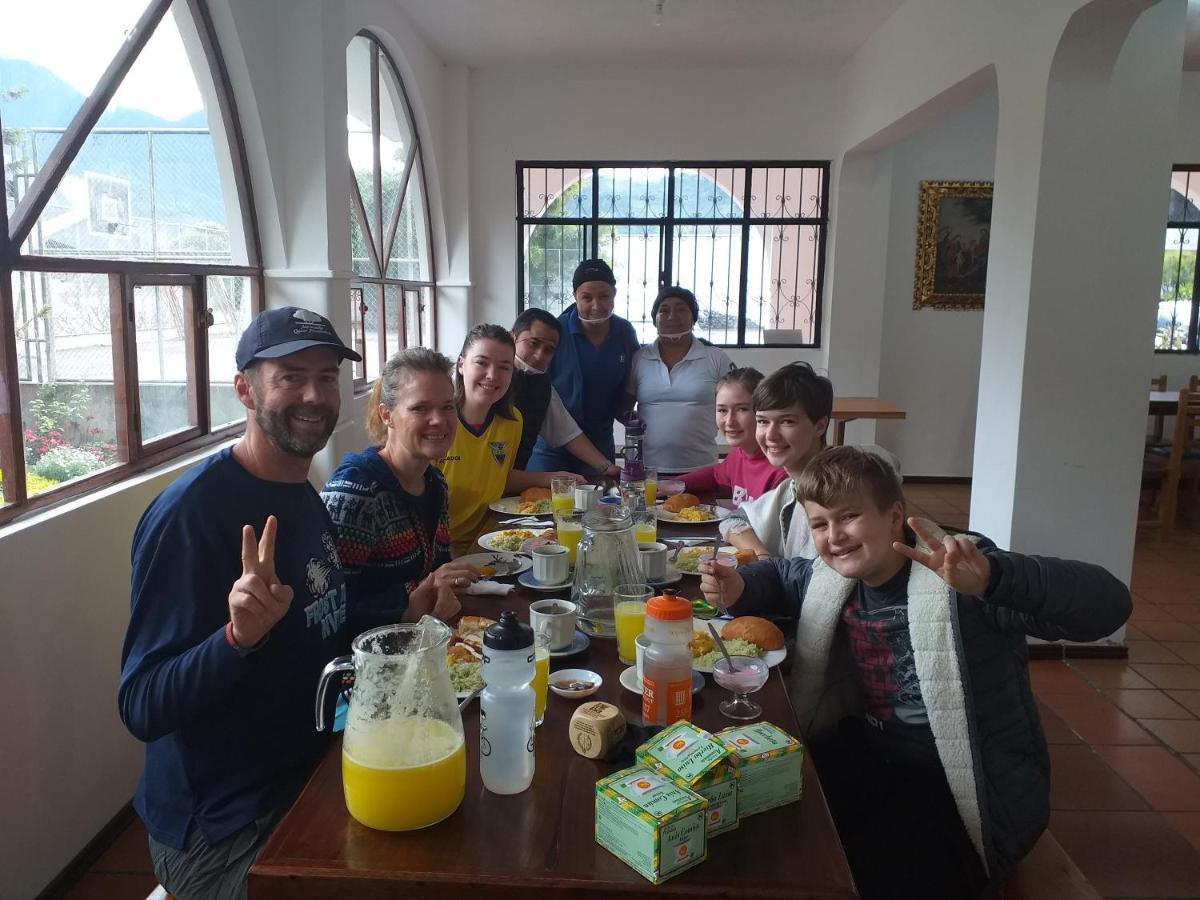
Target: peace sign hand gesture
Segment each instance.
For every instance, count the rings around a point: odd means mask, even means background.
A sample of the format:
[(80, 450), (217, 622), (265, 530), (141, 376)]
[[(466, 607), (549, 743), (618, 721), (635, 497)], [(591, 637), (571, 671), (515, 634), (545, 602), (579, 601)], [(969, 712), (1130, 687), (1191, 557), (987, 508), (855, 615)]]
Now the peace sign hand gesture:
[(242, 574), (233, 585), (228, 598), (233, 637), (239, 647), (250, 648), (258, 644), (287, 611), (293, 598), (293, 589), (280, 583), (276, 574), (274, 559), (277, 519), (272, 514), (266, 521), (261, 540), (257, 540), (252, 526), (244, 525), (242, 535)]
[(917, 518), (910, 517), (907, 522), (913, 530), (931, 549), (927, 552), (908, 546), (902, 542), (894, 542), (893, 547), (898, 553), (932, 570), (947, 584), (959, 593), (968, 596), (981, 597), (987, 589), (990, 580), (991, 568), (990, 562), (974, 543), (967, 539), (945, 535), (940, 544), (923, 526)]

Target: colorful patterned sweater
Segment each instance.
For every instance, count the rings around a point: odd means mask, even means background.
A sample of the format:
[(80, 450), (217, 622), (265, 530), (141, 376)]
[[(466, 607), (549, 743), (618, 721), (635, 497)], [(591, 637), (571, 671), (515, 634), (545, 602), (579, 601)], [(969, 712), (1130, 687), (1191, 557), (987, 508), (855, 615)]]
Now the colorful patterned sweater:
[[(431, 464), (425, 472), (426, 495), (415, 497), (403, 489), (376, 446), (357, 453), (348, 453), (321, 493), (335, 527), (335, 541), (348, 587), (348, 617), (351, 636), (380, 625), (398, 622), (407, 607), (409, 595), (431, 571), (451, 560), (450, 544), (448, 490), (441, 472)], [(436, 509), (437, 526), (432, 534), (422, 518), (422, 509)]]

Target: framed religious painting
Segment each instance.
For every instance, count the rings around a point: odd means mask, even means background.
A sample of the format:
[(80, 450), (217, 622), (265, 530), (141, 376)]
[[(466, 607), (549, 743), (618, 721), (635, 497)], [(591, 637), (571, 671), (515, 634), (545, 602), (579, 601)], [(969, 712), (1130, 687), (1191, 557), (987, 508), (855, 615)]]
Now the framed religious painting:
[(928, 308), (974, 310), (983, 308), (989, 245), (993, 183), (986, 181), (921, 181), (920, 188), (913, 307), (917, 309)]

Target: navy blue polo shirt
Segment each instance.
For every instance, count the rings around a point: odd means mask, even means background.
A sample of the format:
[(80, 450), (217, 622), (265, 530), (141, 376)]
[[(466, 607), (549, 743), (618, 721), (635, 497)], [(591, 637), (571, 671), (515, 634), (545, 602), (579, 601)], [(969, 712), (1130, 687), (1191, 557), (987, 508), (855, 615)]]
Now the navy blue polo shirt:
[(590, 437), (594, 432), (606, 432), (611, 440), (613, 418), (624, 399), (620, 395), (624, 384), (627, 361), (625, 357), (626, 349), (618, 338), (615, 327), (611, 329), (598, 349), (584, 332), (577, 314), (568, 317), (568, 330), (575, 344), (583, 377), (583, 408), (577, 422)]

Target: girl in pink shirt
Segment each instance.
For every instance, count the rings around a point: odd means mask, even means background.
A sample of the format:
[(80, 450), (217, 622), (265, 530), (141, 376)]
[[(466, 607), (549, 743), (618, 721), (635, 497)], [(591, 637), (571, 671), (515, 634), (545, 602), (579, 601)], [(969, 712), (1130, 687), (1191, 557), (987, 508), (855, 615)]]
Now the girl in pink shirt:
[(690, 493), (716, 493), (719, 497), (731, 496), (735, 504), (757, 498), (783, 481), (788, 476), (784, 469), (772, 465), (763, 454), (756, 440), (755, 415), (752, 399), (753, 392), (763, 377), (762, 373), (751, 367), (733, 369), (718, 382), (716, 397), (716, 423), (718, 430), (729, 443), (730, 449), (725, 458), (716, 464), (695, 470), (683, 476), (685, 488)]

